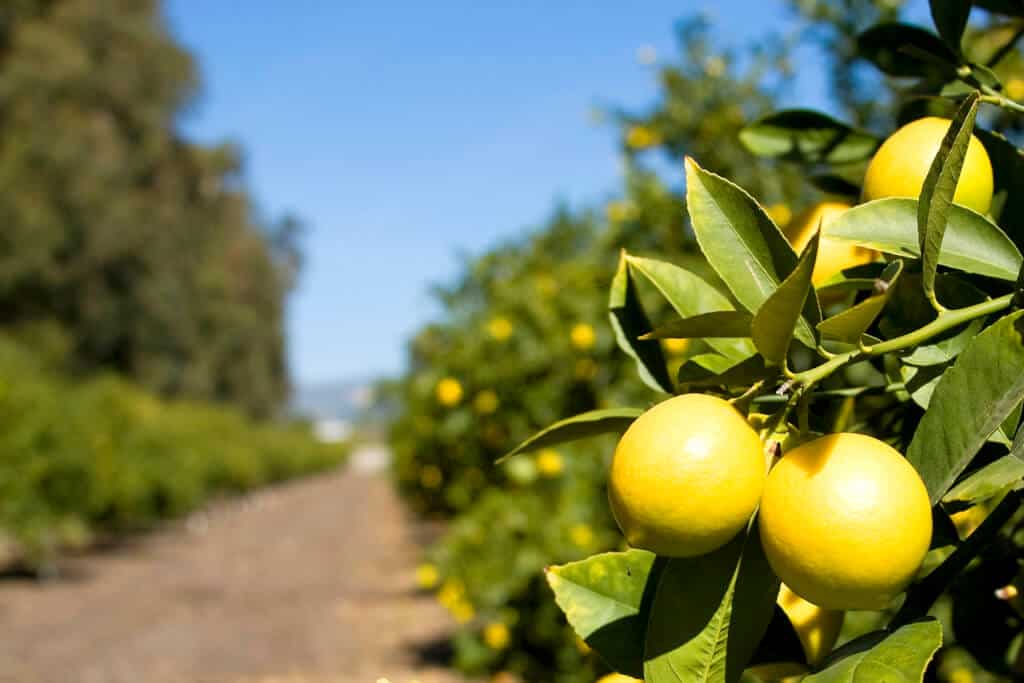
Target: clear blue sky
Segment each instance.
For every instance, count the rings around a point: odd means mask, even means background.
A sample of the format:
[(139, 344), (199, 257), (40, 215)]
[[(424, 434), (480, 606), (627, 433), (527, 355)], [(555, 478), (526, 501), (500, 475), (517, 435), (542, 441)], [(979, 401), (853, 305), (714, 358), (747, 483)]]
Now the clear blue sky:
[(618, 184), (618, 156), (612, 127), (591, 124), (590, 111), (603, 105), (641, 106), (652, 102), (657, 92), (653, 69), (637, 63), (637, 49), (652, 45), (661, 60), (673, 55), (673, 21), (696, 10), (709, 9), (720, 36), (737, 43), (769, 28), (785, 29), (786, 11), (782, 0), (650, 0), (641, 4), (609, 0), (486, 2), (470, 1), (414, 2), (253, 0), (246, 3), (168, 0), (166, 12), (174, 34), (196, 55), (204, 86), (196, 108), (182, 121), (187, 134), (202, 140), (233, 139), (246, 149), (247, 179), (262, 208), (274, 215), (292, 210), (307, 224), (306, 267), (291, 303), (288, 323), (291, 371), (299, 384), (397, 372), (403, 367), (405, 338), (437, 311), (427, 293), (429, 283), (451, 280), (458, 272), (460, 253), (476, 253), (541, 221), (559, 198), (578, 204), (606, 197)]

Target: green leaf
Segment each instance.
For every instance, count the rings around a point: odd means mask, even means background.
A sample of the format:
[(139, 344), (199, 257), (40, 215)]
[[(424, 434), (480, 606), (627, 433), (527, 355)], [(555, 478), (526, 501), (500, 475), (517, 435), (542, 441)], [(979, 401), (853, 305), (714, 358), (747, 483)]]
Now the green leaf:
[(515, 455), (566, 442), (608, 433), (623, 433), (635, 419), (645, 411), (637, 408), (611, 408), (590, 411), (559, 421), (531, 436), (499, 459), (498, 464)]
[(930, 8), (933, 20), (940, 36), (945, 40), (948, 46), (958, 53), (960, 52), (961, 39), (967, 24), (972, 5), (971, 0), (929, 0)]
[(868, 132), (854, 128), (817, 111), (801, 109), (793, 109), (773, 113), (745, 127), (739, 134), (740, 140), (749, 151), (758, 156), (785, 159), (810, 163), (842, 164), (869, 159), (879, 145), (878, 139)]
[(919, 367), (944, 364), (954, 359), (980, 331), (985, 321), (979, 318), (972, 321), (954, 334), (934, 342), (916, 347), (912, 352), (900, 359), (904, 364)]
[[(926, 298), (935, 303), (934, 283), (948, 216), (974, 127), (974, 123), (979, 103), (979, 93), (971, 92), (957, 111), (934, 159), (924, 182), (918, 205), (918, 234), (922, 264), (922, 284)], [(942, 0), (941, 4), (952, 6), (960, 3), (949, 0)], [(934, 14), (935, 4), (933, 0), (932, 5)], [(968, 1), (967, 10), (971, 7)]]
[[(687, 202), (694, 231), (703, 253), (741, 305), (749, 311), (756, 312), (796, 266), (798, 258), (783, 234), (751, 196), (730, 181), (702, 169), (690, 158), (686, 158)], [(803, 315), (815, 323), (816, 298), (808, 297)], [(813, 331), (806, 329), (798, 334), (800, 340), (813, 346)]]
[(547, 568), (545, 575), (548, 583), (554, 592), (556, 601), (574, 630), (609, 666), (621, 673), (635, 677), (643, 676), (643, 655), (649, 608), (666, 560), (656, 558), (652, 552), (633, 549), (628, 551), (598, 554), (581, 561)]
[(944, 374), (936, 387), (928, 408), (917, 428), (907, 454), (908, 459), (922, 476), (933, 504), (939, 501), (982, 446), (1024, 398), (1024, 327), (1023, 312), (1016, 312), (1005, 316), (975, 337)]
[(651, 607), (645, 651), (644, 682), (649, 683), (733, 683), (738, 681), (765, 633), (773, 615), (779, 583), (766, 561), (756, 527), (747, 534), (742, 534), (718, 550), (699, 557), (670, 559), (663, 573)]
[(857, 37), (858, 53), (873, 63), (886, 74), (898, 77), (921, 77), (944, 81), (955, 77), (959, 58), (940, 38), (925, 30), (912, 25), (896, 23), (877, 24)]
[(871, 326), (881, 313), (892, 294), (894, 286), (903, 268), (903, 260), (897, 260), (889, 264), (876, 282), (876, 293), (855, 305), (819, 323), (817, 327), (821, 335), (826, 338), (855, 344)]
[(723, 358), (719, 356), (710, 358), (707, 353), (688, 359), (678, 370), (678, 381), (681, 390), (703, 387), (726, 387), (745, 386), (778, 373), (778, 368), (766, 365), (764, 358), (759, 355), (755, 355), (728, 367), (721, 367), (728, 359), (720, 361), (711, 359)]
[[(751, 325), (752, 341), (768, 363), (780, 366), (784, 365), (794, 333), (811, 348), (816, 347), (817, 340), (806, 320), (800, 318), (809, 294), (813, 292), (811, 277), (817, 256), (820, 234), (816, 231), (792, 272), (765, 301), (754, 316)], [(819, 306), (815, 299), (814, 306)]]
[(867, 634), (846, 644), (830, 656), (826, 668), (802, 679), (802, 683), (921, 683), (927, 666), (942, 643), (942, 627), (935, 619), (928, 619), (905, 625), (893, 632), (880, 631)]
[[(685, 318), (702, 314), (734, 309), (732, 302), (722, 293), (699, 276), (679, 266), (659, 260), (631, 256), (627, 256), (627, 261), (630, 268), (645, 277), (662, 295), (679, 315)], [(722, 355), (737, 360), (753, 355), (754, 348), (751, 342), (745, 339), (709, 338), (706, 343)]]
[[(1024, 260), (1019, 250), (1000, 228), (978, 213), (958, 205), (951, 205), (946, 231), (938, 259), (939, 264), (968, 272), (1014, 282)], [(899, 256), (914, 258), (919, 256), (917, 221), (917, 200), (908, 198), (886, 198), (865, 203), (842, 213), (827, 226), (824, 236), (837, 240), (852, 242), (863, 246)]]
[(992, 498), (1005, 492), (1008, 488), (1019, 487), (1024, 479), (1024, 460), (1012, 454), (1010, 454), (998, 459), (973, 473), (955, 486), (942, 498), (943, 504), (952, 504), (959, 508), (964, 508)]
[(749, 337), (751, 333), (750, 329), (752, 318), (751, 314), (745, 311), (725, 310), (727, 311), (715, 311), (684, 318), (679, 318), (657, 328), (653, 331), (642, 336), (641, 339), (690, 338), (714, 338)]
[(639, 340), (638, 338), (652, 327), (637, 295), (635, 285), (632, 280), (625, 250), (623, 250), (618, 268), (612, 282), (609, 299), (609, 316), (619, 347), (636, 362), (638, 373), (642, 381), (649, 387), (657, 392), (672, 393), (673, 387), (662, 348), (657, 340)]

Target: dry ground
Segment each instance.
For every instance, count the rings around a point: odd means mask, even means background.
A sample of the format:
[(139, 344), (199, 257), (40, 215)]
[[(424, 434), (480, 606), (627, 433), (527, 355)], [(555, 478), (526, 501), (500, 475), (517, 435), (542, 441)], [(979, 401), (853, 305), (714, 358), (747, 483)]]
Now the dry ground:
[(415, 594), (413, 573), (419, 537), (426, 531), (406, 517), (384, 477), (356, 460), (353, 467), (285, 485), (212, 506), (182, 522), (111, 548), (66, 561), (60, 579), (44, 583), (14, 578), (0, 579), (0, 681), (23, 683), (373, 683), (381, 676), (394, 683), (454, 683), (458, 680), (430, 660), (450, 623), (445, 612), (430, 598)]

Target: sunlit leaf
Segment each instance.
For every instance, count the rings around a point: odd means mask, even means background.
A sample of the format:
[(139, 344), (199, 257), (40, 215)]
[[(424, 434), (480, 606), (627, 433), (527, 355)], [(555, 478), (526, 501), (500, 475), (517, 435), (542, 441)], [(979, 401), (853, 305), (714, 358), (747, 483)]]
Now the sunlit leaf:
[(891, 633), (884, 631), (873, 632), (849, 642), (830, 656), (824, 669), (802, 679), (804, 683), (921, 683), (927, 666), (942, 643), (942, 627), (934, 618), (908, 624)]
[(501, 462), (515, 455), (566, 442), (603, 434), (624, 432), (635, 419), (645, 411), (635, 408), (612, 408), (589, 411), (557, 422), (531, 436), (497, 461)]
[[(792, 272), (764, 302), (754, 316), (751, 325), (752, 339), (759, 352), (770, 363), (782, 366), (785, 362), (791, 341), (799, 326), (809, 327), (809, 322), (801, 317), (808, 296), (813, 294), (811, 278), (817, 256), (820, 235), (816, 231)], [(816, 346), (817, 340), (812, 333), (809, 346)], [(813, 305), (820, 320), (820, 310), (816, 301)]]
[(745, 127), (740, 133), (740, 140), (748, 150), (759, 156), (781, 158), (812, 163), (842, 164), (867, 159), (873, 154), (879, 143), (878, 139), (870, 133), (852, 127), (817, 111), (801, 109), (793, 109), (773, 113)]

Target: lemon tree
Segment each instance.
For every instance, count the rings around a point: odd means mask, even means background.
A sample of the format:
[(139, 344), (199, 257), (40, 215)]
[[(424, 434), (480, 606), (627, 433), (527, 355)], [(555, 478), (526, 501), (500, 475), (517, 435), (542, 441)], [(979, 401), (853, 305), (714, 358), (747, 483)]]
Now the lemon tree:
[[(896, 107), (900, 121), (883, 136), (808, 110), (780, 111), (749, 123), (740, 136), (751, 153), (800, 167), (842, 204), (816, 209), (785, 231), (784, 212), (761, 205), (749, 191), (694, 158), (685, 159), (686, 207), (696, 241), (713, 274), (623, 250), (607, 299), (616, 342), (652, 394), (644, 403), (594, 410), (559, 420), (511, 450), (501, 462), (509, 463), (541, 449), (603, 433), (620, 436), (607, 476), (609, 507), (622, 533), (622, 549), (547, 568), (545, 575), (556, 603), (583, 642), (617, 675), (657, 683), (758, 681), (789, 677), (810, 682), (960, 680), (982, 671), (987, 680), (1012, 680), (1024, 675), (1020, 598), (1024, 561), (1024, 430), (1020, 429), (1024, 382), (1024, 209), (1016, 198), (1024, 173), (1021, 150), (985, 126), (1024, 114), (999, 77), (1000, 60), (1014, 52), (1020, 30), (983, 55), (976, 46), (992, 45), (984, 28), (968, 28), (970, 1), (931, 2), (935, 30), (904, 24), (877, 24), (856, 38), (857, 53), (887, 74), (913, 83)], [(671, 369), (663, 339), (685, 340), (702, 348)], [(1019, 24), (1024, 9), (1011, 2), (976, 3)], [(629, 134), (635, 147), (655, 144), (662, 131)], [(652, 312), (641, 292), (656, 291), (667, 305)]]

